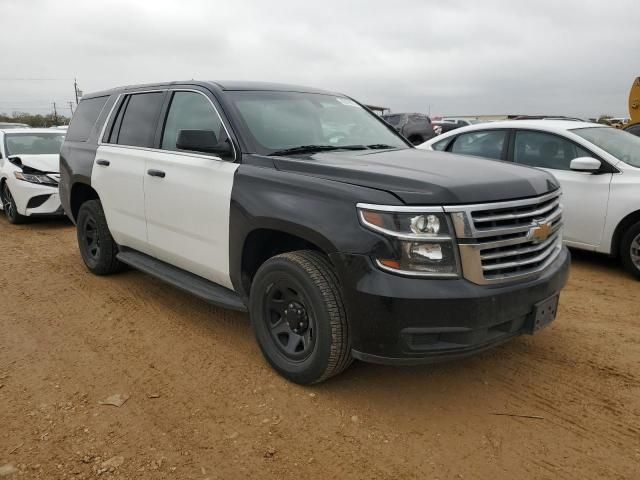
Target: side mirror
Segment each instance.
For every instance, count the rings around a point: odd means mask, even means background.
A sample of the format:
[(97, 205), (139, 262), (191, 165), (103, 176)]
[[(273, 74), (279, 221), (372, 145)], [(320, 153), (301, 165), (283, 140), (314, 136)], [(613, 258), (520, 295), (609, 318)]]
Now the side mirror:
[(219, 143), (214, 132), (210, 130), (179, 130), (178, 137), (176, 143), (176, 147), (181, 150), (185, 150), (197, 152), (211, 153), (216, 154), (221, 157), (230, 156), (232, 152), (231, 144), (228, 140)]
[(580, 157), (573, 159), (570, 163), (570, 169), (573, 171), (583, 172), (594, 173), (600, 170), (601, 166), (601, 161), (591, 157)]

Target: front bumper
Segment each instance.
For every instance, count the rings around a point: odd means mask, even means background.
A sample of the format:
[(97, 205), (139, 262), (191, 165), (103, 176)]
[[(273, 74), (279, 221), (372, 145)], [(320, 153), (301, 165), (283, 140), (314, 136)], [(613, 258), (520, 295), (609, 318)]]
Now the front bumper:
[(52, 186), (35, 184), (16, 179), (8, 180), (10, 190), (15, 201), (18, 213), (25, 216), (51, 216), (64, 215), (59, 196), (58, 187)]
[(331, 256), (340, 278), (349, 319), (353, 357), (366, 361), (388, 364), (412, 364), (427, 363), (464, 357), (492, 347), (530, 330), (535, 304), (559, 293), (567, 282), (571, 255), (564, 246), (557, 259), (537, 278), (504, 285), (490, 286), (477, 285), (462, 278), (437, 280), (402, 277), (375, 268), (369, 257), (360, 255), (335, 254)]

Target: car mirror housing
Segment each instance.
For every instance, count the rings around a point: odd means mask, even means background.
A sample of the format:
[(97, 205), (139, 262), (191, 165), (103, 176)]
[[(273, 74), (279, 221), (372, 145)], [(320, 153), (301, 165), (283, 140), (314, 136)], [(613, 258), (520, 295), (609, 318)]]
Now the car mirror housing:
[(178, 136), (176, 143), (177, 149), (184, 150), (216, 154), (222, 157), (231, 155), (232, 148), (228, 140), (219, 143), (214, 131), (209, 130), (180, 130)]
[(600, 170), (602, 163), (600, 160), (590, 157), (580, 157), (573, 159), (570, 163), (570, 169), (573, 171), (583, 172), (594, 173)]

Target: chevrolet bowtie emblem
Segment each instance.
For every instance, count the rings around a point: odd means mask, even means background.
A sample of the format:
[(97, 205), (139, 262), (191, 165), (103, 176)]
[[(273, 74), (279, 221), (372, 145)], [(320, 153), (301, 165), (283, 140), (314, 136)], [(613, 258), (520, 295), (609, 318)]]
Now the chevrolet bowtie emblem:
[(540, 243), (546, 240), (550, 236), (551, 232), (551, 224), (546, 222), (542, 223), (535, 221), (536, 225), (530, 228), (528, 235), (529, 239), (535, 243)]

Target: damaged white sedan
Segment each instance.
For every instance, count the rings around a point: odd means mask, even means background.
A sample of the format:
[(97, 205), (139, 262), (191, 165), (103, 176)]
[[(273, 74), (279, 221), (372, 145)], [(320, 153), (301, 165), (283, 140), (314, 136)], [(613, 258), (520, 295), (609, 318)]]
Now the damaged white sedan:
[(2, 207), (9, 222), (15, 224), (24, 222), (28, 217), (65, 215), (60, 203), (58, 191), (59, 171), (59, 152), (65, 136), (65, 132), (48, 129), (29, 129), (0, 130), (0, 198)]

